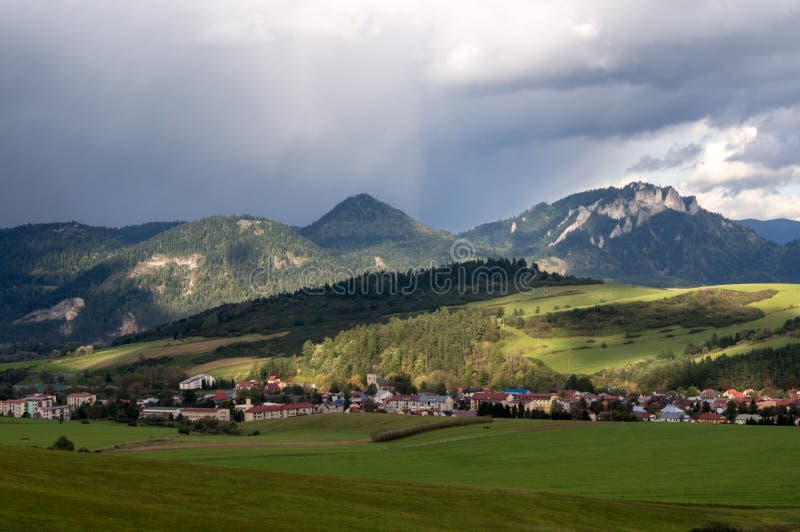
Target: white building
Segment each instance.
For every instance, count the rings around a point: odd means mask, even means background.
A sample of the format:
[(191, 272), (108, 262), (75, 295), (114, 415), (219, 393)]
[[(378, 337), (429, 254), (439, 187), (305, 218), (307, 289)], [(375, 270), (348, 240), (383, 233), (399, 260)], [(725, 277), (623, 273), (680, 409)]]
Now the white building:
[(96, 402), (96, 396), (97, 395), (85, 392), (80, 393), (72, 393), (67, 396), (67, 404), (70, 408), (74, 410), (80, 408), (82, 405), (86, 404), (90, 406)]
[(181, 390), (193, 390), (202, 389), (204, 384), (206, 388), (213, 388), (216, 382), (213, 376), (206, 374), (199, 374), (188, 378), (180, 382), (179, 386)]

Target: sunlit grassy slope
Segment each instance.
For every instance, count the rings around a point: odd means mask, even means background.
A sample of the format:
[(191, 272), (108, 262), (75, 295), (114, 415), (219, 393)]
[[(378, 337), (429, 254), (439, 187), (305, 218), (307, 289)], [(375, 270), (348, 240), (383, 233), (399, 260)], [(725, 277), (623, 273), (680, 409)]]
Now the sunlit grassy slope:
[[(773, 297), (750, 304), (764, 312), (764, 317), (750, 322), (717, 328), (708, 328), (692, 334), (690, 329), (675, 326), (643, 331), (638, 338), (625, 338), (625, 334), (536, 338), (505, 324), (505, 351), (539, 359), (557, 371), (571, 373), (593, 373), (606, 368), (619, 367), (657, 354), (667, 349), (679, 355), (689, 343), (702, 343), (714, 333), (721, 335), (732, 334), (746, 328), (764, 328), (773, 329), (782, 325), (786, 320), (800, 315), (800, 284), (757, 284), (725, 285), (675, 290), (658, 289), (610, 283), (606, 284), (553, 289), (552, 293), (540, 290), (473, 304), (473, 306), (490, 307), (503, 306), (507, 316), (515, 309), (522, 308), (526, 316), (533, 315), (538, 305), (541, 314), (597, 305), (655, 300), (701, 289), (718, 288), (749, 292), (771, 289), (778, 291)], [(786, 337), (776, 337), (757, 344), (758, 347), (773, 347), (783, 345), (793, 340)], [(753, 344), (724, 349), (724, 353), (737, 354), (753, 349)]]
[(213, 353), (215, 349), (233, 344), (245, 344), (265, 341), (287, 335), (288, 330), (269, 335), (253, 334), (238, 337), (212, 338), (197, 337), (180, 339), (168, 339), (129, 344), (99, 350), (89, 355), (7, 364), (0, 364), (0, 370), (12, 367), (37, 366), (58, 373), (69, 373), (90, 370), (110, 370), (145, 360), (157, 358), (168, 358), (170, 363), (190, 373), (204, 372), (218, 377), (222, 376), (230, 378), (246, 377), (254, 365), (263, 362), (264, 358), (257, 356), (245, 356), (197, 362), (198, 356)]

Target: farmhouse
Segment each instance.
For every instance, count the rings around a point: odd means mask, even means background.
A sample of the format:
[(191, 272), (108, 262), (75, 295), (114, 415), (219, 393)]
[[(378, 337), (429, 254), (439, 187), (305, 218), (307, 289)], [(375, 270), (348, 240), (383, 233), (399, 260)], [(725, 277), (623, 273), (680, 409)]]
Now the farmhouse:
[(306, 402), (301, 403), (270, 405), (265, 405), (253, 407), (245, 411), (244, 416), (244, 421), (247, 422), (259, 420), (270, 419), (293, 417), (313, 414), (314, 410), (314, 406)]
[(182, 390), (194, 390), (201, 389), (205, 386), (206, 388), (215, 386), (216, 380), (213, 376), (206, 374), (198, 374), (184, 380), (179, 383), (179, 388)]
[(85, 392), (80, 393), (72, 393), (67, 396), (67, 404), (72, 410), (76, 410), (85, 404), (90, 406), (96, 402), (96, 396), (97, 395)]

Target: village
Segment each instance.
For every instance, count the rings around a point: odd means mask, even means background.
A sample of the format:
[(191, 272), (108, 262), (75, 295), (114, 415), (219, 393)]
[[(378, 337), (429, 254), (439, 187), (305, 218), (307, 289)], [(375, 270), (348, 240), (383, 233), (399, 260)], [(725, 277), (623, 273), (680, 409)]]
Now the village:
[[(485, 388), (459, 388), (451, 393), (399, 393), (389, 381), (372, 372), (366, 375), (366, 390), (342, 390), (334, 389), (319, 393), (312, 384), (308, 390), (274, 376), (262, 381), (252, 379), (236, 382), (232, 389), (216, 389), (217, 379), (207, 374), (194, 375), (178, 383), (182, 395), (176, 395), (165, 405), (159, 397), (146, 397), (133, 402), (127, 399), (115, 400), (125, 406), (130, 417), (146, 423), (183, 420), (187, 422), (212, 419), (222, 422), (248, 422), (320, 414), (355, 414), (370, 412), (404, 415), (473, 417), (484, 416), (507, 418), (577, 420), (598, 422), (629, 421), (676, 423), (800, 425), (800, 390), (792, 389), (778, 397), (759, 394), (753, 389), (703, 390), (691, 395), (675, 392), (658, 392), (624, 395), (564, 389), (548, 393), (536, 393), (520, 388), (497, 390)], [(96, 393), (82, 391), (65, 394), (61, 405), (57, 393), (34, 393), (15, 399), (0, 400), (0, 416), (62, 421), (87, 418), (94, 408), (112, 404), (112, 398), (100, 399)], [(187, 398), (195, 399), (185, 405)]]

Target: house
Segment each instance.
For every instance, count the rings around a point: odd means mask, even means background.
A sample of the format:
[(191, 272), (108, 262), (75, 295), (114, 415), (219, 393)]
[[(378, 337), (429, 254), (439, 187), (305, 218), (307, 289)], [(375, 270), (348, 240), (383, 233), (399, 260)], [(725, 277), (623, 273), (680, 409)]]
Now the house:
[(419, 409), (423, 410), (439, 412), (451, 412), (454, 408), (454, 402), (451, 396), (444, 395), (422, 394), (418, 398)]
[(331, 403), (321, 403), (315, 407), (315, 412), (318, 414), (336, 414), (344, 412), (343, 403), (329, 402)]
[(657, 421), (674, 423), (685, 422), (690, 422), (692, 421), (691, 417), (686, 414), (685, 411), (674, 405), (670, 404), (662, 408)]
[(181, 409), (176, 407), (148, 407), (142, 409), (139, 414), (139, 418), (152, 418), (175, 419), (181, 414)]
[(95, 394), (84, 392), (79, 393), (74, 393), (68, 394), (67, 399), (67, 405), (70, 409), (75, 410), (79, 408), (83, 405), (91, 406), (95, 403), (97, 398)]
[(525, 397), (527, 401), (525, 408), (529, 411), (537, 410), (542, 411), (548, 414), (553, 410), (553, 406), (558, 400), (557, 394), (551, 393), (539, 393), (535, 394), (527, 394)]
[(212, 387), (216, 384), (216, 379), (212, 376), (204, 373), (202, 374), (195, 375), (184, 380), (179, 383), (179, 388), (182, 390), (194, 390)]
[(389, 390), (381, 389), (372, 397), (377, 403), (382, 404), (389, 400), (393, 395)]
[(374, 372), (369, 372), (371, 373), (367, 373), (366, 379), (366, 383), (367, 387), (374, 384), (378, 390), (390, 390), (393, 388), (388, 381)]
[(225, 408), (202, 408), (188, 407), (186, 408), (182, 408), (180, 412), (184, 419), (190, 421), (195, 421), (207, 418), (213, 418), (225, 422), (230, 421), (230, 411)]
[(727, 418), (719, 413), (713, 412), (707, 412), (698, 414), (695, 418), (695, 421), (699, 423), (708, 424), (724, 424), (728, 422)]
[(204, 395), (203, 400), (210, 400), (217, 404), (228, 401), (232, 401), (235, 394), (234, 390), (216, 390), (215, 392)]
[(753, 423), (758, 423), (762, 421), (762, 417), (760, 415), (752, 414), (740, 414), (735, 417), (734, 423), (738, 425), (744, 425), (748, 423), (748, 422)]
[(710, 400), (716, 399), (720, 395), (718, 391), (714, 389), (710, 388), (706, 388), (708, 389), (704, 389), (701, 393), (701, 396), (703, 399)]
[(248, 390), (252, 388), (259, 388), (263, 387), (263, 383), (259, 381), (255, 380), (246, 380), (244, 381), (240, 381), (235, 384), (235, 390), (237, 393), (243, 390)]
[(491, 390), (483, 390), (485, 391), (473, 393), (470, 399), (470, 409), (477, 410), (481, 403), (495, 404), (499, 403), (503, 404), (508, 401), (510, 401), (514, 398), (509, 394), (505, 394), (504, 392)]
[(731, 400), (735, 400), (735, 401), (739, 402), (745, 398), (745, 394), (736, 390), (732, 388), (727, 390), (723, 394), (723, 396)]
[(311, 415), (314, 411), (314, 407), (311, 403), (303, 402), (299, 403), (272, 405), (265, 405), (253, 407), (245, 411), (245, 422), (268, 419), (295, 417), (303, 415)]
[(396, 394), (388, 399), (385, 404), (388, 410), (396, 412), (401, 411), (411, 412), (420, 410), (419, 400), (419, 396), (415, 395)]

